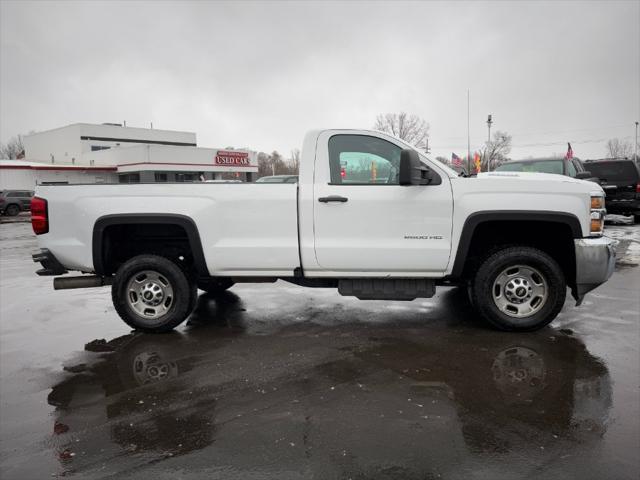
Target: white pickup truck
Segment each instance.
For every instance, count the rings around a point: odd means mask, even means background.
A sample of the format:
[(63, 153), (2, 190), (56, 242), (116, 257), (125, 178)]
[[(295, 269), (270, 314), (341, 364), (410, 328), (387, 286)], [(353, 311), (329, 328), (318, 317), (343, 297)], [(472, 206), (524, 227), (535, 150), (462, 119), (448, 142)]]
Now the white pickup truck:
[[(271, 282), (279, 279), (303, 286), (337, 288), (340, 294), (368, 300), (410, 300), (434, 295), (436, 285), (457, 285), (467, 288), (475, 310), (495, 328), (522, 332), (540, 328), (552, 321), (564, 306), (567, 286), (579, 306), (585, 294), (607, 280), (614, 270), (615, 254), (611, 241), (603, 236), (604, 192), (597, 184), (558, 175), (508, 172), (483, 174), (470, 178), (460, 177), (446, 166), (428, 158), (403, 141), (380, 132), (357, 130), (321, 130), (308, 133), (304, 140), (298, 184), (249, 183), (245, 184), (199, 183), (38, 186), (32, 204), (32, 223), (41, 248), (33, 260), (42, 264), (39, 275), (64, 275), (53, 280), (56, 289), (111, 285), (115, 309), (125, 322), (136, 329), (154, 332), (171, 330), (188, 317), (194, 307), (198, 288), (214, 294), (240, 282)], [(83, 272), (78, 276), (64, 276), (70, 271)]]

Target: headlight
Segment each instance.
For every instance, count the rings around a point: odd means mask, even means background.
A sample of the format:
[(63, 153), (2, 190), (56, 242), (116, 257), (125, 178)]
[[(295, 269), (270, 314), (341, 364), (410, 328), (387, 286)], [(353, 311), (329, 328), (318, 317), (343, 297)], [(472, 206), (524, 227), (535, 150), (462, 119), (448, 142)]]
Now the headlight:
[(600, 196), (591, 196), (591, 208), (592, 210), (597, 209), (604, 209), (604, 197)]
[(601, 194), (592, 194), (590, 202), (590, 236), (601, 236), (603, 232), (604, 226), (604, 217), (606, 213), (604, 200), (604, 196)]

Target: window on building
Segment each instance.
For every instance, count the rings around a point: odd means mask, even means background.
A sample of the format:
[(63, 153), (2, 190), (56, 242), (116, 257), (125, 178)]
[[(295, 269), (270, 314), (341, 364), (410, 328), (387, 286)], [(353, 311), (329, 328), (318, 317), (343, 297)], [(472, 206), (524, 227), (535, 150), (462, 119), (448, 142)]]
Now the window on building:
[(198, 174), (196, 173), (176, 173), (176, 181), (179, 182), (191, 182), (198, 181)]
[(119, 183), (139, 183), (140, 181), (140, 174), (138, 173), (133, 173), (129, 174), (125, 174), (119, 175)]
[(155, 182), (167, 182), (168, 178), (167, 173), (160, 173), (156, 172), (155, 175)]

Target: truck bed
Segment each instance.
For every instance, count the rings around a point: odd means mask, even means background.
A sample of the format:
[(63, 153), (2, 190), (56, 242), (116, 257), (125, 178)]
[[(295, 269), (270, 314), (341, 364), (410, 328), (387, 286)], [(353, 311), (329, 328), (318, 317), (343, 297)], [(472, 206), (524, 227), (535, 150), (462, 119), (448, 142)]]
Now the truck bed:
[(89, 272), (95, 271), (92, 244), (94, 226), (101, 217), (117, 215), (174, 215), (188, 217), (197, 225), (209, 274), (229, 276), (237, 275), (290, 276), (299, 264), (297, 221), (297, 185), (293, 184), (218, 183), (164, 183), (160, 184), (105, 184), (37, 186), (37, 195), (47, 199), (50, 229), (48, 233), (39, 236), (40, 246), (48, 249), (68, 268)]

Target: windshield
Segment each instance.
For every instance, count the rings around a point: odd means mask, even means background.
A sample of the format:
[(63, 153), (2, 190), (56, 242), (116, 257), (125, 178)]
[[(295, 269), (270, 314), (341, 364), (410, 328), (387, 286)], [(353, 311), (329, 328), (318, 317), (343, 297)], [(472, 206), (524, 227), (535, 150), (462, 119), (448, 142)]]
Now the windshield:
[(638, 178), (637, 170), (631, 161), (627, 162), (623, 162), (607, 161), (609, 162), (587, 163), (585, 167), (592, 175), (603, 181), (616, 181), (614, 182), (623, 181), (637, 182)]
[(496, 168), (495, 171), (527, 172), (550, 173), (563, 175), (563, 160), (558, 159), (556, 160), (543, 160), (535, 161), (517, 162), (519, 161), (505, 163)]

